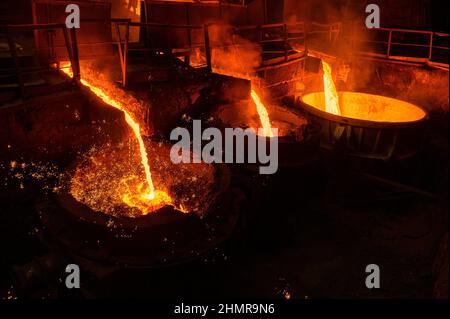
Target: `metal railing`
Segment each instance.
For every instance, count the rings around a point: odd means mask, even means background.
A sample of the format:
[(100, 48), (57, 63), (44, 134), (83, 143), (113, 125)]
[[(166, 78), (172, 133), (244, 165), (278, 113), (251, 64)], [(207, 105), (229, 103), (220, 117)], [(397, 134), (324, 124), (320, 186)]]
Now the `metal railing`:
[(324, 23), (311, 22), (308, 26), (306, 32), (309, 37), (312, 37), (316, 35), (325, 35), (328, 41), (328, 44), (333, 45), (337, 42), (340, 36), (342, 27), (340, 23), (322, 24)]
[[(8, 42), (9, 52), (13, 62), (13, 69), (3, 70), (1, 78), (16, 77), (21, 99), (25, 99), (27, 96), (25, 89), (26, 84), (23, 75), (36, 73), (37, 74), (50, 69), (48, 64), (43, 67), (37, 66), (23, 66), (22, 67), (15, 40), (19, 32), (28, 32), (32, 31), (36, 41), (36, 32), (39, 30), (53, 31), (58, 30), (62, 31), (64, 42), (64, 48), (66, 49), (68, 57), (73, 67), (74, 81), (77, 81), (80, 77), (79, 61), (78, 59), (75, 30), (73, 29), (68, 30), (64, 24), (54, 23), (50, 23), (46, 24), (33, 24), (11, 25), (5, 25), (0, 27), (0, 30), (5, 33)], [(52, 48), (41, 48), (35, 47), (32, 49), (34, 57), (42, 51), (47, 51)], [(8, 71), (14, 71), (9, 73)]]
[[(151, 23), (140, 23), (128, 21), (113, 21), (118, 41), (119, 56), (122, 74), (122, 85), (127, 86), (127, 64), (129, 52), (136, 51), (159, 53), (175, 57), (184, 56), (186, 64), (189, 64), (190, 57), (195, 49), (200, 49), (204, 51), (207, 72), (211, 72), (213, 68), (212, 64), (212, 50), (224, 48), (228, 46), (239, 46), (240, 44), (232, 40), (227, 43), (221, 42), (217, 43), (211, 36), (211, 28), (219, 26), (224, 32), (228, 32), (233, 35), (238, 35), (245, 39), (251, 40), (264, 48), (264, 45), (272, 44), (279, 45), (281, 49), (262, 50), (262, 54), (270, 54), (279, 55), (279, 57), (272, 59), (271, 63), (295, 60), (300, 58), (306, 54), (306, 37), (304, 23), (256, 25), (241, 27), (236, 27), (214, 23), (203, 25), (182, 25)], [(147, 36), (146, 35), (145, 47), (134, 48), (130, 48), (129, 33), (131, 27), (137, 27), (146, 30)], [(185, 30), (182, 34), (186, 37), (181, 42), (166, 31), (174, 29)], [(151, 32), (148, 31), (155, 29), (162, 30), (164, 32), (158, 32), (159, 41), (153, 41)], [(294, 42), (302, 46), (304, 50), (303, 54), (291, 48)], [(192, 33), (194, 30), (203, 31), (201, 36), (194, 37)], [(195, 42), (193, 38), (198, 39)]]
[[(149, 52), (159, 54), (161, 53), (173, 57), (184, 57), (186, 65), (190, 63), (190, 57), (195, 49), (201, 49), (205, 57), (207, 72), (212, 72), (212, 56), (211, 51), (229, 45), (240, 45), (233, 42), (228, 44), (214, 42), (210, 35), (210, 28), (218, 24), (196, 25), (181, 25), (150, 23), (141, 23), (133, 22), (129, 19), (83, 19), (81, 23), (109, 23), (116, 34), (116, 40), (99, 42), (99, 45), (111, 44), (117, 46), (122, 76), (121, 82), (123, 86), (127, 86), (128, 62), (129, 52), (136, 51)], [(243, 27), (221, 26), (230, 29), (231, 33), (253, 41), (263, 48), (262, 54), (269, 54), (277, 56), (271, 59), (269, 65), (264, 65), (254, 72), (264, 74), (275, 65), (304, 58), (307, 54), (305, 26), (303, 22), (289, 24), (285, 23), (247, 26)], [(77, 43), (77, 29), (67, 29), (64, 24), (34, 24), (32, 25), (22, 25), (6, 26), (8, 38), (12, 38), (12, 30), (42, 30), (61, 29), (64, 37), (64, 45), (74, 73), (74, 81), (80, 79), (79, 46), (83, 44)], [(20, 65), (14, 45), (10, 45), (11, 56), (13, 57), (15, 67), (14, 69), (20, 89), (21, 96), (25, 98), (23, 75), (24, 70)], [(144, 39), (144, 47), (130, 47), (130, 30), (134, 27), (147, 31), (147, 39)], [(181, 30), (185, 38), (181, 43), (172, 43), (173, 39), (171, 30)], [(48, 50), (52, 51), (63, 48), (60, 44), (57, 45), (51, 40), (46, 47), (37, 48), (37, 50)], [(158, 36), (158, 41), (153, 41), (150, 31), (155, 29), (159, 31), (152, 34)], [(293, 48), (293, 46), (303, 48), (303, 53)], [(201, 33), (194, 36), (194, 29)], [(85, 45), (96, 45), (96, 41)], [(166, 36), (165, 40), (161, 39), (161, 34)], [(35, 32), (35, 44), (37, 41), (37, 33)], [(265, 45), (274, 48), (264, 49)]]
[[(413, 30), (394, 28), (387, 28), (369, 29), (353, 24), (351, 26), (350, 35), (347, 35), (350, 39), (352, 50), (356, 53), (374, 57), (380, 57), (392, 60), (421, 63), (425, 63), (448, 68), (449, 38), (449, 34), (437, 32), (420, 30)], [(445, 58), (438, 62), (438, 55)]]
[[(307, 52), (305, 22), (297, 22), (295, 23), (285, 23), (267, 24), (246, 26), (233, 28), (233, 33), (239, 35), (244, 38), (261, 45), (263, 55), (273, 55), (274, 58), (266, 60), (272, 60), (271, 63), (282, 62), (282, 61), (286, 62), (293, 58), (298, 58), (298, 54), (300, 50)], [(277, 56), (279, 54), (281, 58)]]
[[(122, 21), (118, 22), (113, 22), (118, 40), (118, 46), (120, 63), (122, 74), (122, 85), (127, 86), (127, 64), (129, 52), (134, 51), (157, 53), (162, 53), (168, 56), (176, 57), (181, 55), (185, 57), (185, 61), (188, 65), (189, 63), (190, 56), (195, 48), (204, 48), (206, 54), (207, 68), (210, 72), (211, 68), (211, 54), (209, 41), (208, 26), (194, 25), (178, 25), (170, 24), (148, 23), (140, 23), (128, 21)], [(147, 38), (145, 42), (145, 47), (131, 48), (129, 39), (130, 27), (138, 27), (147, 30)], [(171, 43), (172, 39), (167, 31), (177, 29), (186, 30), (185, 34), (187, 41), (181, 45), (181, 47)], [(148, 33), (150, 29), (155, 29), (164, 30), (163, 34), (165, 34), (165, 45), (162, 44), (162, 41), (155, 45)], [(192, 30), (203, 30), (203, 43), (193, 43), (192, 38)], [(125, 31), (122, 37), (121, 27), (125, 27)]]

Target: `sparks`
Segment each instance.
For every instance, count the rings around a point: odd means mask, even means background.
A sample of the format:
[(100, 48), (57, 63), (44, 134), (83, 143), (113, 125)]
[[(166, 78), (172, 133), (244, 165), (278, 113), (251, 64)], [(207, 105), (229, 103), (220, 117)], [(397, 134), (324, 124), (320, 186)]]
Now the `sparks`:
[[(145, 173), (146, 181), (148, 185), (148, 192), (143, 195), (145, 199), (149, 200), (153, 200), (155, 197), (155, 190), (152, 179), (150, 168), (148, 162), (148, 156), (146, 151), (144, 142), (140, 130), (140, 126), (126, 110), (123, 104), (116, 100), (112, 98), (105, 92), (100, 88), (91, 83), (85, 79), (81, 79), (80, 82), (89, 89), (104, 102), (109, 105), (123, 112), (127, 123), (132, 129), (137, 141), (138, 141), (141, 158), (141, 162), (144, 168)], [(70, 67), (64, 66), (60, 69), (69, 76), (73, 78), (73, 73)]]

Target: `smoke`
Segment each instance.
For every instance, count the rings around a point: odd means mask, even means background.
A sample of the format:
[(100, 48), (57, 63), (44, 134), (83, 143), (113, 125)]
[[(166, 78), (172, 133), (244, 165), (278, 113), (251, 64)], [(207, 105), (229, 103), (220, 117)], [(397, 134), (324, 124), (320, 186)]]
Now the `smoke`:
[[(412, 64), (392, 62), (386, 59), (389, 32), (383, 31), (368, 31), (365, 22), (367, 15), (365, 8), (369, 1), (360, 1), (344, 2), (312, 0), (307, 2), (299, 2), (292, 0), (286, 2), (285, 21), (289, 23), (300, 21), (305, 21), (308, 31), (307, 44), (311, 55), (322, 58), (332, 66), (333, 74), (338, 90), (365, 92), (398, 98), (418, 105), (430, 112), (444, 112), (448, 114), (448, 72)], [(428, 58), (427, 53), (419, 52), (416, 48), (391, 45), (391, 55)], [(392, 38), (393, 42), (422, 44), (427, 42), (429, 38), (400, 33), (393, 33)], [(323, 86), (319, 72), (316, 76), (309, 77), (305, 80), (306, 92), (322, 90)], [(335, 41), (331, 40), (325, 26), (321, 29), (317, 23), (327, 25), (334, 23), (339, 23), (339, 33)], [(395, 21), (386, 18), (381, 20), (383, 27)], [(373, 53), (378, 54), (378, 59), (367, 57), (367, 53)], [(410, 18), (407, 23), (412, 23)]]
[(232, 27), (225, 25), (214, 25), (209, 28), (212, 51), (211, 53), (212, 65), (214, 72), (242, 78), (249, 79), (253, 77), (257, 68), (261, 65), (262, 59), (262, 50), (259, 44), (250, 41), (234, 33)]
[[(353, 3), (330, 0), (324, 1), (314, 0), (306, 2), (286, 1), (285, 22), (290, 23), (301, 21), (305, 22), (307, 37), (306, 41), (310, 56), (324, 60), (331, 65), (333, 72), (333, 77), (339, 90), (351, 90), (358, 86), (370, 86), (374, 71), (370, 61), (365, 62), (365, 68), (357, 70), (359, 74), (355, 74), (354, 65), (358, 59), (354, 53), (370, 50), (367, 43), (369, 33), (364, 31), (365, 11), (365, 2)], [(306, 91), (315, 91), (324, 89), (322, 81), (307, 79)], [(291, 44), (293, 48), (299, 52), (303, 51), (303, 45)], [(330, 26), (334, 27), (330, 33)]]

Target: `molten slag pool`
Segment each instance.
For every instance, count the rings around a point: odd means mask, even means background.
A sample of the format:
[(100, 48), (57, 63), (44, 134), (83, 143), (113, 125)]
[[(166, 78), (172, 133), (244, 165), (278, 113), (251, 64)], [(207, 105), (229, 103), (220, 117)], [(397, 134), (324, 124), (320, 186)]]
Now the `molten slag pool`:
[(147, 196), (149, 192), (139, 153), (135, 151), (136, 146), (132, 139), (130, 142), (93, 148), (78, 161), (70, 174), (69, 193), (79, 202), (87, 206), (95, 212), (102, 213), (118, 217), (138, 217), (153, 213), (166, 206), (171, 206), (181, 213), (191, 212), (202, 216), (214, 198), (214, 166), (205, 164), (173, 164), (170, 159), (170, 146), (163, 143), (145, 141), (146, 148), (150, 150), (149, 165), (152, 169), (152, 176), (156, 191), (155, 196), (151, 198)]
[[(394, 159), (400, 160), (410, 157), (417, 153), (423, 144), (425, 123), (428, 116), (426, 112), (418, 106), (401, 100), (384, 96), (357, 92), (337, 92), (336, 98), (330, 99), (330, 95), (323, 92), (317, 92), (304, 95), (300, 102), (302, 109), (308, 114), (310, 121), (321, 127), (321, 146), (326, 149), (338, 150), (343, 154), (373, 159), (389, 160)], [(330, 101), (338, 101), (338, 108), (330, 108)]]
[(311, 107), (308, 109), (312, 112), (320, 112), (338, 115), (344, 118), (381, 123), (411, 123), (420, 121), (426, 118), (426, 112), (419, 107), (413, 104), (393, 98), (377, 95), (355, 92), (338, 92), (339, 102), (339, 114), (333, 113), (328, 111), (326, 105), (325, 93), (323, 92), (306, 94), (302, 99), (303, 103)]

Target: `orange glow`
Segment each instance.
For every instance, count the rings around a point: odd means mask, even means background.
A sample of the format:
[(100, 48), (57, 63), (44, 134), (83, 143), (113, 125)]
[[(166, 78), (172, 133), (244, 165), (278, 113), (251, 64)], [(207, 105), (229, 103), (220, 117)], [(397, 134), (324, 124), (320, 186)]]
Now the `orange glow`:
[[(426, 113), (419, 107), (413, 104), (393, 98), (370, 94), (354, 92), (339, 92), (339, 98), (341, 102), (342, 117), (384, 123), (403, 123), (419, 121), (426, 117)], [(323, 92), (307, 94), (301, 98), (303, 102), (321, 111), (327, 112), (325, 97)]]
[(171, 145), (152, 141), (144, 140), (147, 148), (152, 150), (152, 155), (149, 159), (149, 164), (152, 168), (152, 177), (156, 188), (154, 200), (148, 200), (145, 195), (149, 193), (143, 170), (141, 169), (139, 152), (130, 153), (130, 143), (108, 143), (94, 146), (83, 154), (78, 160), (75, 169), (68, 172), (67, 178), (70, 178), (68, 190), (74, 198), (94, 211), (117, 217), (123, 217), (136, 218), (153, 213), (166, 206), (171, 206), (181, 213), (190, 213), (202, 216), (207, 212), (210, 204), (214, 202), (216, 194), (213, 190), (215, 183), (215, 166), (204, 164), (192, 165), (187, 163), (173, 164), (170, 158)]
[(252, 88), (251, 92), (251, 96), (256, 106), (257, 110), (264, 132), (264, 136), (269, 137), (273, 137), (272, 129), (271, 128), (270, 119), (267, 110), (265, 106), (256, 92)]
[[(159, 190), (154, 190), (154, 197), (151, 199), (148, 198), (149, 190), (147, 185), (143, 182), (139, 182), (136, 176), (131, 175), (121, 179), (121, 183), (124, 187), (125, 191), (123, 193), (122, 197), (122, 201), (130, 207), (139, 209), (142, 213), (142, 215), (146, 215), (163, 207), (166, 205), (170, 205), (175, 206), (172, 199), (166, 192)], [(182, 208), (177, 207), (178, 210), (185, 212)]]
[(332, 77), (332, 72), (331, 68), (329, 64), (322, 60), (323, 74), (324, 87), (325, 97), (326, 112), (337, 115), (341, 115), (341, 112), (339, 104), (339, 99), (337, 91)]
[[(231, 46), (225, 45), (220, 48), (216, 48), (212, 50), (212, 70), (216, 73), (251, 81), (253, 86), (255, 78), (254, 71), (261, 63), (261, 48), (256, 44), (239, 37), (239, 45), (234, 44)], [(266, 107), (254, 89), (251, 89), (251, 95), (252, 99), (255, 104), (263, 130), (265, 137), (273, 137), (269, 115)], [(235, 35), (228, 34), (226, 30), (215, 27), (210, 29), (210, 34), (211, 38), (219, 42), (221, 42), (228, 38), (233, 37), (234, 40)]]
[[(137, 141), (138, 141), (141, 161), (145, 173), (146, 185), (134, 183), (134, 189), (130, 189), (131, 185), (127, 185), (126, 190), (122, 198), (125, 203), (129, 206), (138, 208), (142, 211), (144, 215), (161, 207), (167, 204), (171, 204), (172, 200), (168, 194), (162, 191), (155, 190), (153, 183), (146, 148), (141, 133), (140, 126), (132, 116), (126, 109), (126, 106), (118, 100), (111, 96), (96, 83), (94, 83), (96, 79), (92, 76), (87, 79), (81, 78), (80, 82), (105, 103), (123, 112), (125, 116), (125, 120), (132, 130)], [(70, 66), (70, 63), (66, 62), (61, 64), (61, 70), (69, 76), (73, 78), (73, 73)], [(88, 72), (81, 72), (84, 74), (88, 74)]]

